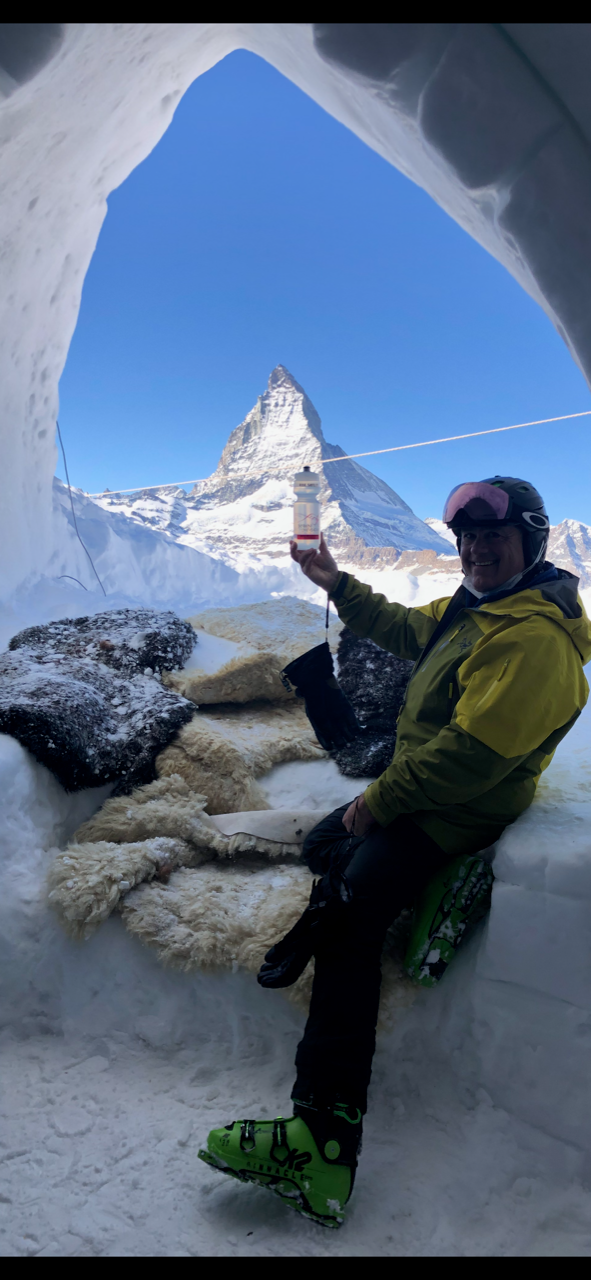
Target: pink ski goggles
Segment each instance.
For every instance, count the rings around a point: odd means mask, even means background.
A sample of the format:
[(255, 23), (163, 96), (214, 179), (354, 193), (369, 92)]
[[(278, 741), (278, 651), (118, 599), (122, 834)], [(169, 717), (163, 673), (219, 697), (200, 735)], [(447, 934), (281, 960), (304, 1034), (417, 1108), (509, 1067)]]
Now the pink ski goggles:
[(471, 482), (458, 485), (451, 492), (444, 507), (443, 522), (451, 525), (461, 510), (465, 516), (478, 522), (489, 521), (502, 521), (506, 519), (509, 506), (509, 495), (503, 490), (485, 482)]

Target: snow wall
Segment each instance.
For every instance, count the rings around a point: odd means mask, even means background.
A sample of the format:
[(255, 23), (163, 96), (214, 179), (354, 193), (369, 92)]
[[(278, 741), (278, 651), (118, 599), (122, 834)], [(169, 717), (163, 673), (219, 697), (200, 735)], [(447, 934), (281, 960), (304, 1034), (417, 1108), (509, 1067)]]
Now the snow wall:
[[(591, 369), (590, 273), (591, 177), (588, 142), (591, 107), (587, 71), (590, 36), (587, 24), (177, 24), (12, 24), (17, 44), (0, 39), (0, 117), (3, 230), (0, 342), (0, 437), (2, 492), (0, 535), (5, 549), (2, 595), (45, 569), (54, 553), (51, 499), (58, 383), (77, 318), (82, 284), (106, 210), (106, 197), (152, 149), (170, 123), (176, 104), (192, 80), (238, 46), (259, 53), (427, 191), (508, 269), (548, 313), (583, 369)], [(535, 805), (500, 842), (491, 922), (438, 991), (423, 994), (399, 1033), (399, 1047), (414, 1034), (421, 1057), (448, 1054), (459, 1079), (469, 1070), (499, 1105), (580, 1153), (591, 1150), (590, 1092), (591, 1019), (589, 990), (591, 866), (590, 719), (586, 715), (560, 749)], [(8, 1020), (16, 1000), (23, 1026), (64, 1027), (75, 1006), (64, 997), (63, 975), (84, 969), (68, 963), (68, 947), (47, 921), (40, 935), (39, 894), (47, 848), (83, 817), (12, 740), (4, 741), (2, 753), (2, 831), (14, 835), (13, 890), (4, 900), (4, 946), (20, 990), (8, 989)], [(78, 1004), (100, 999), (108, 978), (88, 953)], [(121, 994), (120, 1016), (125, 1017), (135, 989), (132, 981)], [(162, 1044), (171, 1028), (163, 1013)], [(173, 989), (183, 1003), (181, 978)]]

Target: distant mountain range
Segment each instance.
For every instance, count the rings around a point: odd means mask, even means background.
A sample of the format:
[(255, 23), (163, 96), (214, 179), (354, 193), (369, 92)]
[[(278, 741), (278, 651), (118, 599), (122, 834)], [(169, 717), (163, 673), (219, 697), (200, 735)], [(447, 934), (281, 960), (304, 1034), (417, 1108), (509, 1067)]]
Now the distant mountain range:
[[(336, 461), (346, 456), (341, 448), (325, 441), (319, 415), (301, 386), (283, 365), (272, 370), (266, 390), (240, 425), (232, 431), (213, 475), (195, 485), (191, 492), (171, 486), (124, 495), (106, 493), (93, 500), (106, 511), (126, 516), (133, 521), (240, 571), (273, 569), (280, 572), (290, 568), (288, 543), (292, 531), (293, 477), (305, 464), (321, 476), (322, 528), (341, 565), (371, 577), (396, 570), (421, 579), (432, 574), (458, 579), (459, 565), (453, 536), (436, 517), (422, 521), (392, 488), (356, 461)], [(569, 518), (551, 530), (548, 558), (579, 576), (582, 588), (591, 588), (591, 527)]]
[(547, 558), (559, 567), (565, 568), (575, 574), (580, 580), (581, 587), (586, 589), (591, 587), (591, 527), (575, 520), (567, 519), (551, 529)]

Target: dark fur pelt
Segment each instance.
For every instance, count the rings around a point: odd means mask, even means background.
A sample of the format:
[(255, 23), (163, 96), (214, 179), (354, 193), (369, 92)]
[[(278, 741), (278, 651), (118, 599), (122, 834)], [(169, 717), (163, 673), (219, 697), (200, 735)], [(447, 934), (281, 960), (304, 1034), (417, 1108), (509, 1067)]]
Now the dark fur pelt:
[(341, 633), (338, 651), (339, 683), (352, 705), (363, 730), (350, 744), (332, 754), (340, 770), (345, 776), (364, 777), (377, 777), (390, 765), (396, 740), (396, 722), (413, 666), (413, 662), (395, 657), (382, 649), (371, 640), (359, 638), (346, 626)]
[(174, 669), (183, 666), (195, 646), (197, 637), (191, 625), (177, 617), (172, 611), (128, 608), (108, 611), (91, 616), (67, 619), (25, 629), (12, 638), (7, 648), (12, 651), (25, 647), (45, 660), (55, 654), (94, 659), (126, 676)]
[(191, 627), (171, 613), (144, 609), (111, 610), (97, 616), (56, 622), (25, 630), (11, 640), (8, 651), (0, 655), (0, 731), (13, 735), (71, 791), (115, 781), (118, 794), (155, 778), (154, 758), (195, 713), (193, 704), (164, 687), (153, 673), (183, 665), (196, 641)]

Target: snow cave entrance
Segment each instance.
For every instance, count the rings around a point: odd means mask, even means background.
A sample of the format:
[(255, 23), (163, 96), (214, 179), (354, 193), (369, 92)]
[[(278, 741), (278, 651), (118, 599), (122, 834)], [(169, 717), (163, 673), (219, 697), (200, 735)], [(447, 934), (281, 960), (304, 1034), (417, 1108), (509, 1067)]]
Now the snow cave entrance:
[[(178, 105), (177, 112), (156, 145), (145, 159), (131, 171), (125, 180), (127, 182), (134, 178), (140, 168), (145, 167), (146, 179), (145, 186), (143, 192), (146, 202), (149, 202), (151, 198), (148, 179), (148, 166), (159, 151), (166, 146), (171, 134), (176, 127), (178, 114), (182, 108), (182, 102), (198, 83), (202, 83), (206, 79), (206, 75), (200, 75), (191, 81), (184, 93), (183, 98)], [(104, 485), (111, 489), (117, 486), (127, 487), (131, 488), (131, 482), (135, 483), (139, 489), (142, 483), (142, 473), (144, 470), (143, 465), (138, 465), (133, 476), (128, 475), (123, 479), (110, 475), (105, 475)], [(157, 473), (150, 472), (145, 482), (152, 485), (159, 480), (164, 484), (173, 482), (176, 478), (177, 467), (173, 464), (162, 463)], [(211, 457), (205, 465), (196, 466), (192, 464), (189, 472), (202, 477), (210, 475), (215, 468), (221, 450), (221, 446), (216, 457)], [(233, 50), (231, 53), (220, 59), (216, 66), (218, 66), (223, 62), (227, 62), (237, 55), (241, 56), (246, 53), (246, 56), (261, 65), (265, 65), (264, 61), (258, 54), (251, 51), (239, 50)], [(447, 212), (443, 212), (438, 209), (436, 203), (431, 201), (430, 197), (421, 192), (421, 197), (427, 201), (437, 212), (437, 216), (453, 225), (450, 221)], [(283, 72), (273, 67), (273, 74), (277, 75), (299, 95), (301, 91)], [(97, 247), (94, 252), (90, 266), (90, 274), (96, 269), (96, 265), (101, 251), (101, 240), (99, 237), (99, 242)], [(374, 442), (371, 437), (366, 441), (354, 441), (352, 448), (361, 447), (372, 447)], [(236, 222), (240, 221), (241, 213), (240, 208), (236, 207), (229, 210), (229, 216)], [(272, 155), (269, 160), (270, 168), (270, 172), (267, 176), (268, 185), (273, 185), (273, 170), (274, 158)], [(311, 104), (310, 98), (305, 98), (309, 105), (320, 116), (325, 114), (320, 106), (315, 102)], [(111, 210), (104, 224), (103, 233), (108, 233), (110, 222), (116, 212)], [(178, 194), (175, 198), (180, 208), (185, 198), (181, 185), (179, 184)], [(396, 172), (394, 166), (388, 164), (387, 160), (380, 157), (378, 163), (392, 172)], [(171, 178), (171, 191), (172, 189), (172, 183), (176, 183), (180, 176), (178, 172), (174, 173), (172, 167), (170, 168)], [(355, 139), (356, 145), (359, 141), (363, 142), (363, 149), (370, 153), (372, 152), (372, 148), (367, 145), (364, 139), (360, 139), (357, 135)], [(68, 370), (71, 366), (72, 355), (70, 352), (64, 373), (64, 377), (68, 377)], [(103, 484), (96, 484), (91, 486), (87, 486), (92, 491), (99, 492), (103, 489)], [(244, 411), (248, 407), (245, 403), (239, 417), (232, 418), (234, 423), (239, 422), (244, 415)], [(190, 155), (186, 158), (188, 166), (195, 166), (195, 158)], [(478, 246), (477, 252), (483, 257), (490, 261), (489, 255)], [(398, 486), (395, 482), (394, 485), (395, 489), (399, 487), (404, 495), (404, 481), (401, 479)], [(403, 465), (410, 456), (403, 454), (398, 456)], [(276, 361), (269, 363), (268, 368), (264, 371), (267, 376)], [(73, 338), (73, 344), (76, 344), (76, 336), (80, 322), (80, 316)], [(244, 259), (248, 256), (248, 247), (245, 243), (243, 254)], [(281, 219), (281, 210), (278, 210), (276, 217), (277, 222), (280, 223)], [(446, 475), (442, 481), (442, 487), (446, 487), (447, 477)], [(95, 431), (94, 438), (98, 441), (100, 438), (98, 431)], [(368, 462), (368, 466), (380, 465), (377, 459), (375, 463)], [(74, 477), (76, 476), (76, 467), (70, 467)], [(70, 450), (72, 447), (71, 442), (67, 439), (65, 440)], [(228, 417), (228, 427), (232, 427), (232, 419)], [(472, 239), (468, 236), (462, 236), (463, 240), (468, 241)], [(202, 179), (205, 184), (210, 180), (207, 176)], [(446, 434), (446, 428), (442, 431), (437, 431), (437, 434)], [(428, 513), (431, 515), (438, 514), (437, 509)], [(204, 104), (203, 110), (207, 110), (207, 99)], [(216, 69), (215, 66), (208, 69), (208, 73)], [(263, 390), (264, 383), (263, 382), (258, 390)], [(297, 374), (297, 365), (292, 370)], [(208, 302), (204, 302), (204, 308), (208, 307)], [(451, 488), (451, 483), (455, 483), (455, 479), (447, 486)], [(445, 458), (442, 456), (442, 461), (445, 466)], [(108, 414), (104, 417), (108, 422)], [(305, 95), (301, 95), (303, 102)], [(348, 134), (353, 130), (347, 130)], [(406, 177), (402, 181), (407, 182)], [(320, 403), (318, 407), (322, 410)], [(499, 269), (495, 265), (495, 270)], [(410, 500), (412, 506), (412, 497)], [(277, 358), (281, 359), (281, 355)], [(378, 443), (382, 443), (381, 439)], [(489, 425), (488, 422), (484, 425)]]
[[(588, 1120), (588, 937), (589, 859), (578, 782), (590, 754), (584, 717), (558, 765), (546, 815), (515, 831), (500, 862), (495, 930), (476, 973), (460, 960), (441, 1004), (416, 1017), (407, 1041), (390, 1043), (376, 1062), (377, 1103), (371, 1117), (361, 1190), (364, 1211), (357, 1219), (356, 1247), (371, 1256), (377, 1243), (385, 1254), (514, 1253), (589, 1252), (587, 1192), (579, 1181), (591, 1143)], [(189, 992), (171, 971), (165, 972), (113, 928), (106, 942), (74, 955), (54, 940), (49, 953), (36, 951), (32, 903), (27, 896), (22, 934), (17, 911), (8, 936), (15, 949), (13, 1000), (33, 1040), (15, 1039), (7, 1123), (22, 1114), (27, 1134), (11, 1136), (10, 1186), (18, 1251), (56, 1256), (90, 1249), (107, 1256), (174, 1256), (174, 1250), (204, 1256), (220, 1250), (220, 1228), (231, 1232), (222, 1248), (285, 1253), (285, 1223), (252, 1200), (213, 1192), (197, 1222), (194, 1144), (218, 1118), (284, 1107), (296, 1033), (296, 1017), (278, 1003), (272, 1015), (258, 990), (239, 973), (202, 978)], [(35, 794), (35, 782), (14, 770), (3, 796), (11, 833), (25, 829), (6, 888), (20, 884), (30, 865), (37, 876), (39, 829), (49, 848), (60, 822), (67, 823), (50, 786)], [(60, 31), (30, 50), (9, 74), (25, 83), (31, 66), (49, 65)], [(72, 1055), (68, 1039), (49, 1035), (52, 1017), (70, 1019), (82, 1039), (94, 1040), (93, 1056)], [(124, 1046), (132, 1006), (142, 1050), (126, 1063)], [(52, 459), (44, 453), (34, 474), (33, 496), (46, 488)], [(15, 521), (15, 532), (33, 561), (33, 540)], [(237, 1101), (233, 1062), (240, 1061), (243, 1093)], [(387, 1164), (392, 1123), (396, 1124), (395, 1160)], [(303, 1236), (302, 1254), (318, 1247), (317, 1238)], [(85, 1111), (78, 1092), (92, 1097), (93, 1107)], [(437, 1073), (432, 1072), (434, 1040), (439, 1045)], [(466, 1215), (466, 1173), (470, 1180), (470, 1213)], [(173, 1055), (178, 1055), (179, 1077), (172, 1075)], [(43, 1030), (41, 1054), (33, 1027)], [(520, 946), (524, 927), (530, 947)]]

